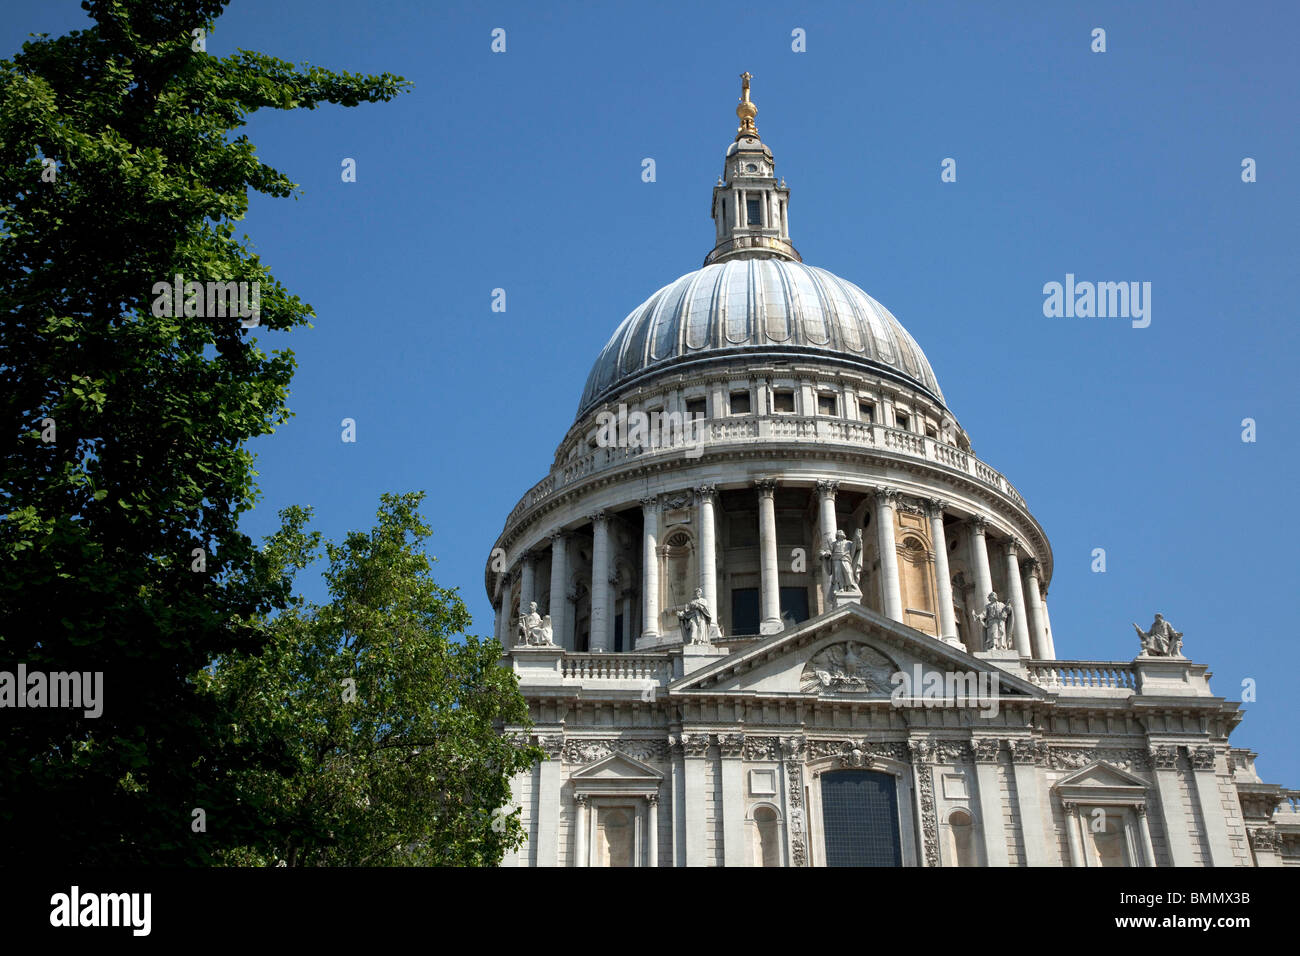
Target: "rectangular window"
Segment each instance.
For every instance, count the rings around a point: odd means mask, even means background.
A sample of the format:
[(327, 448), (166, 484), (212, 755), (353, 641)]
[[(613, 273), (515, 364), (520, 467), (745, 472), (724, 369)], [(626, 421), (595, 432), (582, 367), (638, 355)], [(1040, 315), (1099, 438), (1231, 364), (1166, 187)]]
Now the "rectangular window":
[(809, 619), (808, 590), (804, 587), (791, 587), (781, 586), (780, 591), (780, 606), (783, 619), (790, 618), (797, 624)]
[(773, 394), (773, 410), (777, 413), (794, 413), (795, 409), (795, 398), (793, 390), (776, 390)]
[(751, 399), (749, 391), (733, 391), (730, 395), (730, 406), (731, 414), (735, 415), (742, 414), (748, 414), (751, 410)]
[(905, 430), (910, 430), (910, 419), (907, 414), (896, 410), (895, 414), (896, 426), (897, 428)]
[(925, 432), (926, 436), (933, 439), (937, 438), (937, 432), (934, 426), (930, 424), (925, 424)]
[(688, 399), (686, 402), (686, 408), (687, 414), (693, 417), (701, 416), (706, 414), (707, 399), (701, 398)]
[(731, 635), (750, 635), (759, 633), (759, 588), (733, 588), (731, 592), (732, 603)]
[(864, 401), (859, 403), (859, 416), (862, 421), (870, 423), (875, 421), (875, 407), (873, 403)]
[(748, 198), (746, 202), (746, 209), (747, 225), (752, 226), (762, 226), (762, 220), (761, 199), (755, 198)]
[(818, 414), (832, 416), (837, 415), (837, 405), (836, 396), (832, 394), (818, 394)]

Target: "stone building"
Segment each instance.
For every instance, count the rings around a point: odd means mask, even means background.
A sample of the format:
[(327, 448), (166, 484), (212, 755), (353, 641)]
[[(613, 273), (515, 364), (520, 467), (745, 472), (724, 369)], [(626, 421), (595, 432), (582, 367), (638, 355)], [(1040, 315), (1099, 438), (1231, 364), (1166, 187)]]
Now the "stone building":
[(630, 313), (598, 356), (549, 473), (512, 510), (489, 558), (486, 579), (500, 639), (532, 710), (533, 735), (550, 757), (513, 783), (528, 838), (506, 865), (763, 866), (877, 865), (1230, 866), (1300, 864), (1298, 793), (1259, 782), (1251, 754), (1228, 743), (1243, 712), (1209, 688), (1206, 666), (1182, 656), (1180, 634), (1161, 619), (1140, 634), (1142, 653), (1130, 661), (1059, 660), (1047, 600), (1054, 559), (1044, 531), (1007, 477), (976, 457), (922, 350), (890, 312), (852, 283), (803, 262), (791, 241), (788, 191), (757, 131), (746, 73), (737, 129), (711, 200), (716, 242), (701, 268), (669, 283)]

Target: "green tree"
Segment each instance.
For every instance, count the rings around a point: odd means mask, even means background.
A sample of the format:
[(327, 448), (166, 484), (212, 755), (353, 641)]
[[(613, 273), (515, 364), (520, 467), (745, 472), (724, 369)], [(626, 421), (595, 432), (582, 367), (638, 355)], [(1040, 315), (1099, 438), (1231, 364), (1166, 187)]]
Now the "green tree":
[[(341, 544), (325, 544), (330, 602), (320, 607), (297, 597), (267, 625), (271, 640), (263, 654), (221, 659), (212, 670), (209, 691), (235, 714), (239, 741), (287, 757), (295, 770), (288, 777), (247, 768), (233, 774), (239, 793), (266, 812), (273, 838), (229, 853), (227, 862), (246, 864), (329, 865), (494, 865), (524, 838), (517, 812), (508, 809), (510, 776), (530, 768), (543, 752), (503, 736), (503, 726), (529, 727), (528, 710), (514, 674), (500, 666), (502, 648), (495, 639), (459, 638), (471, 621), (458, 592), (436, 586), (422, 545), (430, 533), (418, 510), (424, 494), (383, 495), (377, 524), (369, 533), (351, 532)], [(269, 573), (292, 575), (318, 558), (320, 534), (305, 531), (311, 512), (292, 507), (281, 512), (282, 528), (265, 546)]]
[[(247, 136), (235, 135), (252, 111), (389, 100), (408, 85), (398, 76), (336, 73), (243, 50), (220, 59), (200, 50), (195, 31), (210, 33), (225, 0), (97, 0), (83, 3), (95, 25), (59, 38), (38, 37), (0, 66), (0, 402), (5, 430), (0, 452), (0, 668), (104, 673), (103, 716), (85, 719), (79, 711), (8, 711), (0, 728), (0, 858), (83, 863), (202, 862), (224, 842), (243, 843), (260, 816), (221, 784), (231, 767), (261, 760), (272, 774), (275, 760), (240, 751), (215, 700), (198, 694), (194, 674), (221, 654), (254, 652), (265, 637), (255, 621), (284, 602), (288, 584), (264, 573), (237, 520), (255, 499), (253, 460), (244, 443), (282, 424), (294, 357), (287, 351), (264, 353), (238, 318), (154, 315), (155, 283), (183, 279), (260, 282), (260, 329), (281, 332), (309, 323), (313, 310), (278, 284), (234, 228), (247, 210), (249, 189), (277, 197), (291, 196), (296, 185), (258, 160)], [(207, 813), (209, 833), (192, 833), (192, 809)]]

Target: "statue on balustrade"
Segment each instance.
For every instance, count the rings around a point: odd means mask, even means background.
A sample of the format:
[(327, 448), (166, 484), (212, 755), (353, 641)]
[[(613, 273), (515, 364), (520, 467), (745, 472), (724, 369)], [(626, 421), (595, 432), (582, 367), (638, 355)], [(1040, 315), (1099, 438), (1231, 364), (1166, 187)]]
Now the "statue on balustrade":
[(837, 531), (834, 541), (829, 541), (827, 548), (820, 552), (827, 576), (827, 590), (826, 601), (829, 609), (860, 600), (862, 595), (858, 583), (861, 577), (863, 562), (862, 530), (858, 529), (851, 543), (843, 530)]
[(553, 630), (550, 614), (543, 617), (537, 613), (537, 602), (530, 602), (528, 612), (519, 616), (517, 625), (518, 635), (516, 646), (523, 645), (546, 646), (553, 645)]
[(676, 613), (682, 626), (684, 643), (695, 644), (709, 644), (710, 625), (714, 622), (701, 588), (696, 588), (694, 599)]
[(1139, 637), (1142, 647), (1142, 654), (1152, 656), (1184, 657), (1181, 651), (1183, 633), (1176, 631), (1159, 613), (1155, 613), (1155, 618), (1149, 630), (1143, 631), (1135, 622), (1133, 625)]
[(983, 647), (984, 651), (995, 650), (1006, 650), (1011, 648), (1011, 624), (1014, 611), (1011, 605), (999, 601), (996, 592), (989, 592), (987, 604), (978, 612), (972, 610), (972, 617), (983, 627), (984, 633)]

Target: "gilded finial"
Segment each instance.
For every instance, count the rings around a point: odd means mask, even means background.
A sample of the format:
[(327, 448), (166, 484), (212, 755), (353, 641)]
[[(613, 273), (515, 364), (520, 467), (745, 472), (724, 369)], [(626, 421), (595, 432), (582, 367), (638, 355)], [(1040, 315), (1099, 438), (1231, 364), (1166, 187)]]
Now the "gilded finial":
[(740, 75), (742, 80), (742, 98), (736, 110), (737, 116), (742, 122), (738, 129), (737, 140), (746, 136), (758, 138), (758, 132), (754, 123), (754, 119), (758, 111), (756, 106), (750, 101), (750, 86), (751, 74), (747, 71)]

